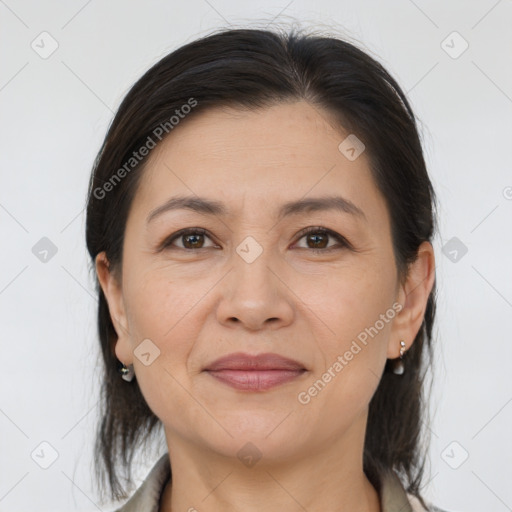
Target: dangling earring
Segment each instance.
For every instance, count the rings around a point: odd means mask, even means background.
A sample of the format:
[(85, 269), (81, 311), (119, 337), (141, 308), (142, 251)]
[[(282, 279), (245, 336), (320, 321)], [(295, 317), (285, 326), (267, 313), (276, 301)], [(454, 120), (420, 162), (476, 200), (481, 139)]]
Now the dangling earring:
[(402, 375), (404, 373), (404, 369), (403, 356), (405, 352), (405, 343), (402, 339), (400, 342), (401, 347), (400, 348), (400, 355), (399, 359), (395, 360), (393, 368), (393, 373), (398, 375)]
[(131, 382), (135, 376), (135, 371), (134, 373), (133, 365), (128, 365), (127, 367), (124, 363), (121, 368), (120, 367), (119, 372), (124, 380), (128, 382)]

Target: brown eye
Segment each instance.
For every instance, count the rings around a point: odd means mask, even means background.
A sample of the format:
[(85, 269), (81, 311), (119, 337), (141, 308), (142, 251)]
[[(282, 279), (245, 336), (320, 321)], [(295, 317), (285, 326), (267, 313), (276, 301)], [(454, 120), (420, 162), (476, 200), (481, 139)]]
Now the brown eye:
[[(315, 252), (328, 252), (332, 250), (349, 247), (348, 242), (340, 235), (330, 230), (323, 228), (308, 228), (301, 232), (301, 236), (299, 240), (306, 239), (306, 246), (298, 247), (302, 249), (309, 249)], [(338, 243), (330, 246), (328, 246), (330, 239), (334, 240)]]
[(204, 235), (202, 234), (186, 234), (188, 235), (183, 235), (182, 234), (181, 239), (183, 242), (184, 247), (188, 249), (194, 249), (201, 248), (204, 243)]
[(329, 235), (328, 235), (324, 233), (311, 233), (305, 236), (308, 244), (310, 243), (314, 246), (313, 247), (309, 246), (309, 248), (318, 249), (322, 249), (326, 247), (328, 243), (329, 239)]
[[(192, 229), (184, 229), (174, 234), (164, 243), (163, 247), (168, 248), (175, 248), (187, 250), (194, 250), (203, 249), (214, 246), (213, 244), (210, 246), (205, 246), (205, 240), (211, 238), (206, 234), (206, 230), (199, 228), (194, 228)], [(175, 241), (181, 242), (181, 245), (175, 243)]]

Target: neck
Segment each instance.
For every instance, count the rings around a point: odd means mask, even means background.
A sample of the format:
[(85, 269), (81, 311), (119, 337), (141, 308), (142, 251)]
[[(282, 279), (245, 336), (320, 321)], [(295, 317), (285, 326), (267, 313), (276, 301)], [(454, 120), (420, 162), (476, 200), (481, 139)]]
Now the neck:
[(234, 512), (242, 509), (246, 512), (268, 511), (273, 512), (296, 509), (317, 512), (328, 510), (339, 512), (381, 512), (379, 495), (362, 470), (362, 444), (354, 443), (355, 439), (345, 439), (345, 444), (329, 442), (322, 446), (315, 446), (311, 452), (286, 459), (272, 460), (262, 457), (253, 467), (245, 467), (238, 459), (214, 453), (207, 449), (200, 450), (197, 444), (166, 433), (171, 463), (172, 481), (167, 484), (162, 497), (160, 512), (191, 511)]
[(311, 479), (298, 481), (290, 478), (277, 477), (269, 471), (266, 478), (244, 478), (239, 475), (233, 478), (234, 470), (218, 479), (215, 485), (205, 485), (203, 481), (192, 493), (188, 492), (175, 481), (167, 484), (162, 497), (160, 512), (172, 512), (183, 510), (194, 512), (201, 510), (212, 512), (234, 512), (242, 509), (246, 512), (258, 512), (262, 510), (273, 512), (295, 509), (316, 512), (328, 510), (339, 512), (381, 512), (379, 495), (364, 474), (358, 478), (338, 482), (338, 486), (334, 488), (326, 482), (313, 484)]

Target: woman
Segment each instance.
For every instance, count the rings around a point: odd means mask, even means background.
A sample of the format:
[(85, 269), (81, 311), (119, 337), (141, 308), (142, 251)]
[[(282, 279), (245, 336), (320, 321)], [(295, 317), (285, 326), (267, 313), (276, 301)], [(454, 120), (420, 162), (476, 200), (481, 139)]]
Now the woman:
[(359, 512), (431, 510), (420, 494), (426, 447), (421, 438), (423, 377), (430, 358), (435, 308), (435, 260), (431, 242), (435, 229), (435, 195), (426, 170), (414, 115), (398, 84), (376, 61), (346, 41), (296, 32), (238, 29), (221, 31), (181, 47), (158, 62), (130, 90), (116, 114), (97, 159), (90, 182), (86, 230), (87, 244), (98, 280), (98, 324), (105, 369), (103, 412), (96, 448), (114, 499), (128, 497), (119, 478), (119, 465), (129, 472), (134, 453), (161, 426), (168, 448), (139, 489), (119, 511), (235, 511), (329, 510)]

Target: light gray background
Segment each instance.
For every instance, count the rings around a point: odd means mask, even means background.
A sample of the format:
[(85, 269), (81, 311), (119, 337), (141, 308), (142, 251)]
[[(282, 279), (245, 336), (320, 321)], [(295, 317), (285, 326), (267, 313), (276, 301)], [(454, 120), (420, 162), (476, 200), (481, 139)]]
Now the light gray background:
[[(430, 468), (425, 493), (428, 499), (449, 511), (502, 512), (512, 509), (512, 439), (511, 332), (512, 284), (511, 245), (512, 193), (511, 151), (512, 131), (512, 1), (424, 1), (264, 0), (257, 3), (228, 0), (155, 1), (0, 1), (2, 63), (0, 70), (1, 152), (0, 222), (2, 237), (0, 288), (1, 341), (0, 400), (0, 511), (79, 511), (110, 510), (98, 505), (92, 482), (92, 436), (96, 420), (99, 382), (95, 317), (96, 305), (84, 242), (84, 206), (89, 171), (113, 114), (127, 90), (144, 71), (167, 52), (220, 26), (261, 26), (273, 20), (289, 25), (296, 18), (305, 26), (331, 28), (361, 43), (362, 47), (378, 57), (404, 87), (420, 120), (428, 166), (440, 201), (440, 232), (435, 242), (439, 294)], [(31, 250), (42, 237), (49, 237), (59, 252), (42, 263)], [(461, 242), (469, 251), (454, 262), (442, 249)], [(44, 60), (30, 45), (52, 48), (45, 30), (58, 44), (57, 50)], [(30, 457), (34, 449), (40, 463), (50, 462), (51, 450), (40, 443), (48, 442), (59, 455), (49, 469), (43, 469)], [(158, 450), (146, 457), (137, 472), (140, 482), (157, 458)], [(466, 51), (455, 58), (465, 44), (455, 31), (470, 45)]]

